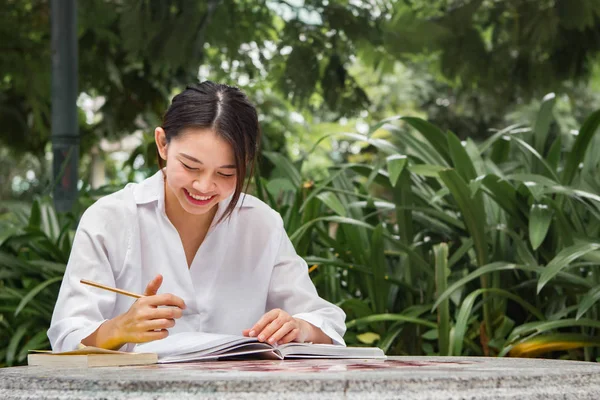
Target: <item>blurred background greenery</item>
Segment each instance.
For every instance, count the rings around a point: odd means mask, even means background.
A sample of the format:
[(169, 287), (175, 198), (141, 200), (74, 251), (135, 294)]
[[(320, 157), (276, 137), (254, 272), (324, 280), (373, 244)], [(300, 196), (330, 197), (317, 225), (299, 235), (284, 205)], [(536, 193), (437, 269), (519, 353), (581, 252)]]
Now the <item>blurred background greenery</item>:
[(48, 0), (3, 0), (0, 10), (0, 202), (0, 366), (23, 364), (29, 349), (48, 347), (46, 331), (80, 214), (99, 197), (122, 187), (126, 182), (142, 180), (157, 170), (153, 133), (172, 96), (189, 83), (207, 79), (235, 85), (245, 91), (258, 107), (264, 136), (262, 158), (251, 192), (280, 212), (298, 252), (307, 262), (319, 293), (347, 311), (348, 345), (378, 345), (389, 354), (466, 355), (550, 357), (595, 361), (599, 358), (600, 235), (600, 138), (596, 133), (600, 118), (600, 2), (596, 0), (320, 0), (119, 0), (86, 0), (78, 3), (80, 168), (79, 201), (70, 213), (56, 213), (51, 200), (50, 87), (50, 5)]

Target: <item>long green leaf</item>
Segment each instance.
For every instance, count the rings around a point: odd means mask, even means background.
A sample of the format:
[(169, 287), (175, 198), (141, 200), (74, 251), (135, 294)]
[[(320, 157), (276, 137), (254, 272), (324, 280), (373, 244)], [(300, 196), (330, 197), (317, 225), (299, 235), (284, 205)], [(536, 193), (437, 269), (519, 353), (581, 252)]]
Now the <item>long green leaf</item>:
[(462, 213), (465, 224), (473, 239), (479, 265), (486, 265), (488, 257), (487, 243), (484, 226), (486, 220), (482, 202), (480, 197), (472, 198), (468, 187), (464, 180), (463, 180), (454, 169), (449, 169), (444, 171), (440, 172), (440, 177), (449, 189), (457, 203)]
[(447, 138), (448, 142), (448, 146), (454, 168), (465, 182), (469, 182), (477, 177), (477, 174), (475, 168), (471, 159), (462, 145), (458, 137), (451, 132), (448, 132)]
[(341, 167), (343, 168), (323, 181), (319, 183), (314, 187), (309, 195), (305, 200), (299, 211), (302, 212), (306, 204), (324, 190), (326, 189), (331, 191), (332, 188), (329, 186), (331, 182), (338, 178), (341, 174), (345, 173), (348, 167)]
[(542, 165), (550, 177), (558, 182), (559, 180), (558, 176), (552, 167), (543, 157), (539, 152), (526, 142), (518, 138), (514, 137), (510, 139), (518, 144), (521, 149), (525, 152), (525, 151), (532, 155), (533, 155), (534, 159)]
[(432, 165), (449, 166), (449, 162), (445, 158), (437, 149), (428, 142), (423, 141), (421, 138), (417, 138), (412, 132), (407, 132), (398, 128), (390, 127), (390, 131), (399, 137), (400, 140), (406, 150), (406, 155), (417, 158), (423, 162)]
[(405, 315), (399, 314), (375, 314), (370, 316), (353, 320), (346, 323), (346, 327), (350, 329), (358, 325), (380, 322), (391, 321), (401, 321), (414, 324), (426, 326), (432, 328), (437, 328), (437, 325), (434, 323), (423, 319)]
[(407, 163), (407, 158), (403, 155), (393, 155), (386, 158), (387, 166), (389, 173), (390, 184), (395, 187), (399, 177)]
[(43, 350), (43, 347), (49, 347), (49, 343), (46, 329), (43, 330), (34, 335), (30, 340), (25, 343), (20, 350), (17, 356), (17, 361), (22, 362), (27, 356), (29, 350)]
[(343, 137), (354, 141), (361, 142), (371, 145), (377, 148), (387, 154), (396, 154), (401, 150), (391, 142), (387, 140), (383, 139), (369, 137), (369, 136), (357, 133), (340, 133), (335, 136)]
[(443, 166), (427, 164), (414, 164), (408, 166), (409, 171), (420, 176), (437, 178), (439, 176), (439, 172), (444, 170), (448, 167)]
[(375, 229), (371, 238), (370, 255), (370, 266), (373, 272), (372, 289), (370, 296), (374, 304), (374, 311), (379, 314), (382, 314), (386, 312), (386, 302), (388, 295), (388, 290), (389, 284), (385, 281), (385, 277), (387, 274), (387, 267), (384, 255), (383, 230), (382, 224), (379, 224)]
[[(547, 269), (543, 267), (528, 265), (524, 265), (502, 262), (494, 262), (478, 268), (464, 277), (455, 282), (437, 299), (432, 308), (432, 311), (436, 309), (442, 301), (448, 298), (451, 294), (471, 281), (483, 275), (498, 271), (519, 270), (534, 272), (540, 274)], [(589, 290), (591, 286), (590, 282), (578, 276), (561, 271), (556, 276), (560, 277), (565, 280), (565, 281)]]
[(41, 230), (41, 221), (42, 221), (40, 201), (39, 199), (35, 199), (33, 202), (30, 214), (28, 227), (31, 229)]
[(499, 140), (505, 137), (508, 139), (512, 133), (514, 135), (514, 131), (522, 126), (521, 124), (515, 124), (507, 127), (495, 133), (484, 141), (479, 147), (480, 153), (483, 154)]
[(600, 249), (600, 243), (579, 243), (562, 250), (550, 261), (540, 276), (537, 287), (537, 293), (539, 293), (543, 287), (563, 269), (567, 267), (571, 262), (593, 251)]
[(486, 293), (507, 298), (514, 301), (522, 306), (527, 311), (528, 311), (542, 321), (545, 320), (544, 315), (532, 305), (518, 296), (505, 290), (497, 288), (490, 288), (486, 289), (479, 289), (472, 292), (466, 297), (461, 304), (459, 312), (456, 321), (454, 333), (452, 355), (459, 356), (462, 354), (462, 348), (465, 336), (468, 326), (468, 322), (471, 317), (471, 311), (478, 296), (482, 295)]
[(507, 339), (507, 343), (511, 343), (520, 337), (527, 337), (528, 339), (541, 333), (551, 330), (565, 328), (588, 327), (600, 329), (600, 321), (588, 319), (563, 319), (555, 321), (537, 321), (524, 324), (517, 327), (511, 333)]
[(272, 152), (263, 152), (262, 154), (268, 158), (275, 166), (275, 167), (280, 169), (285, 175), (293, 183), (294, 187), (300, 187), (302, 183), (302, 178), (299, 172), (289, 159), (280, 154)]
[(546, 237), (552, 218), (553, 212), (546, 204), (532, 204), (530, 213), (529, 226), (529, 237), (532, 248), (536, 251)]
[(553, 112), (554, 105), (556, 101), (556, 95), (553, 93), (548, 93), (543, 99), (535, 123), (534, 130), (534, 147), (540, 154), (544, 154), (544, 149), (547, 139), (550, 127), (550, 125), (554, 119)]
[(564, 169), (561, 182), (566, 185), (570, 185), (581, 162), (583, 161), (585, 154), (594, 135), (600, 125), (600, 110), (593, 113), (587, 118), (579, 132), (571, 151), (570, 151), (565, 162)]
[[(358, 264), (344, 262), (339, 260), (312, 256), (308, 256), (304, 258), (308, 265), (330, 265), (346, 269), (350, 271), (354, 271), (359, 272), (366, 275), (373, 275), (372, 269), (362, 265), (356, 265)], [(398, 286), (404, 291), (410, 292), (414, 294), (418, 294), (419, 293), (418, 289), (410, 286), (406, 285), (406, 283), (389, 275), (385, 275), (383, 278), (385, 281)]]
[[(434, 247), (435, 263), (436, 290), (436, 294), (438, 297), (447, 290), (447, 285), (449, 273), (448, 260), (448, 247), (446, 243), (442, 243)], [(449, 300), (442, 301), (438, 309), (438, 337), (439, 355), (451, 355), (449, 352), (450, 328)]]
[(32, 322), (28, 321), (23, 323), (22, 325), (18, 326), (11, 338), (6, 349), (6, 362), (8, 366), (12, 366), (16, 360), (16, 357), (19, 344), (23, 338), (27, 333), (30, 327)]
[(372, 230), (374, 229), (374, 227), (362, 221), (346, 217), (334, 216), (328, 217), (320, 217), (307, 222), (301, 226), (295, 231), (290, 235), (290, 239), (293, 243), (300, 238), (305, 234), (307, 230), (315, 224), (321, 221), (331, 222), (335, 222), (341, 224), (346, 224), (358, 226)]
[(594, 304), (600, 300), (600, 286), (596, 286), (587, 293), (581, 300), (579, 304), (576, 316), (576, 319), (579, 320)]
[(410, 125), (422, 134), (444, 159), (448, 164), (451, 160), (450, 153), (448, 148), (446, 145), (446, 135), (436, 126), (422, 119), (413, 117), (405, 117), (401, 119)]
[(45, 281), (36, 286), (27, 293), (20, 302), (15, 310), (14, 315), (18, 316), (22, 309), (27, 306), (27, 305), (34, 297), (51, 284), (62, 281), (62, 276), (56, 277)]
[(343, 217), (347, 216), (346, 210), (340, 201), (336, 194), (330, 191), (323, 191), (316, 196), (321, 201), (338, 215)]
[(368, 136), (370, 136), (378, 130), (391, 122), (404, 118), (403, 117), (398, 115), (396, 116), (389, 117), (377, 122), (377, 123), (369, 128)]
[(389, 349), (396, 339), (400, 334), (404, 328), (404, 321), (399, 321), (394, 324), (388, 329), (386, 331), (384, 335), (379, 342), (378, 345), (386, 354), (389, 350)]
[(487, 193), (491, 196), (493, 200), (509, 214), (524, 225), (521, 219), (522, 216), (519, 202), (517, 200), (517, 192), (511, 184), (495, 175), (490, 174), (485, 176), (482, 180), (483, 185), (490, 191)]

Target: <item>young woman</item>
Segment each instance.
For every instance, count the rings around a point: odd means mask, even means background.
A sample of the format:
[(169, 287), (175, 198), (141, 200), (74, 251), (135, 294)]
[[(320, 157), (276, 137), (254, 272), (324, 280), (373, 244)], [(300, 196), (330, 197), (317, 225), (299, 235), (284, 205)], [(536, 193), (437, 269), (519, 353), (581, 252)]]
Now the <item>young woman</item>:
[[(281, 217), (262, 201), (241, 192), (246, 173), (253, 170), (260, 137), (259, 125), (255, 108), (240, 90), (226, 85), (205, 82), (188, 88), (174, 98), (164, 117), (162, 126), (155, 129), (155, 138), (160, 157), (161, 170), (140, 184), (129, 184), (123, 189), (99, 200), (84, 213), (79, 225), (48, 333), (54, 351), (73, 350), (81, 343), (105, 348), (131, 350), (135, 344), (165, 338), (170, 333), (193, 331), (251, 336), (270, 343), (304, 342), (344, 344), (345, 315), (341, 309), (319, 297), (308, 275), (307, 265), (296, 253), (285, 231)], [(128, 297), (81, 284), (82, 278), (146, 295), (136, 301)]]

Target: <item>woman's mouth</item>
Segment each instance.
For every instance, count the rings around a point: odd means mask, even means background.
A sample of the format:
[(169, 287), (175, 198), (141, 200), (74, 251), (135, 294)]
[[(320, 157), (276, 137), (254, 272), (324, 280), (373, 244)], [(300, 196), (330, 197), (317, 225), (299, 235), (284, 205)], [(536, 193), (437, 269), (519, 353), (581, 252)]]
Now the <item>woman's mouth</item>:
[(216, 195), (208, 196), (204, 196), (192, 195), (188, 190), (184, 188), (184, 194), (185, 192), (187, 198), (192, 204), (197, 205), (204, 205), (209, 204)]

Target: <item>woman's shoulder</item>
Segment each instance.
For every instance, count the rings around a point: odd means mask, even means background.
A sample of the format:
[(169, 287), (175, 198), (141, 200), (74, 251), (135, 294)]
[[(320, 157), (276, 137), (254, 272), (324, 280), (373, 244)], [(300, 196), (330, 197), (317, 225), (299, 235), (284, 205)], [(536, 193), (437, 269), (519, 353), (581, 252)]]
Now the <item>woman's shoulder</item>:
[(127, 225), (135, 215), (136, 204), (135, 199), (135, 189), (138, 184), (132, 183), (128, 183), (124, 188), (100, 198), (96, 201), (83, 213), (80, 223), (93, 224), (98, 227), (104, 226), (108, 224), (112, 226), (119, 225)]
[(254, 224), (258, 223), (262, 228), (278, 228), (283, 226), (283, 222), (280, 214), (263, 201), (252, 195), (242, 193), (238, 202), (239, 208), (239, 214), (241, 218), (252, 220)]
[(137, 205), (141, 204), (150, 203), (158, 200), (160, 190), (162, 186), (162, 176), (160, 171), (138, 183), (131, 182), (121, 189), (110, 194), (102, 197), (86, 210), (87, 214), (95, 215), (100, 218), (106, 217), (115, 218), (123, 218), (127, 219), (134, 216), (136, 211)]

